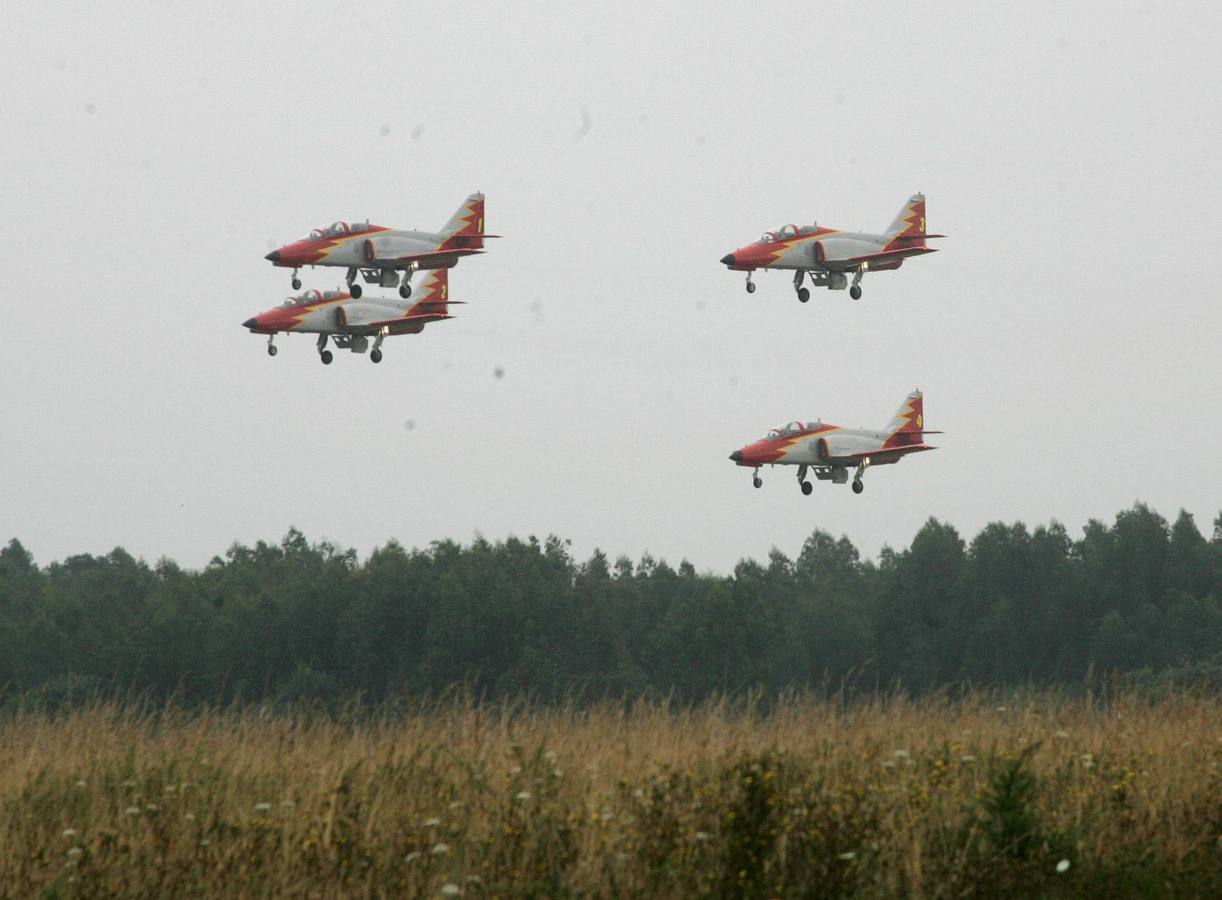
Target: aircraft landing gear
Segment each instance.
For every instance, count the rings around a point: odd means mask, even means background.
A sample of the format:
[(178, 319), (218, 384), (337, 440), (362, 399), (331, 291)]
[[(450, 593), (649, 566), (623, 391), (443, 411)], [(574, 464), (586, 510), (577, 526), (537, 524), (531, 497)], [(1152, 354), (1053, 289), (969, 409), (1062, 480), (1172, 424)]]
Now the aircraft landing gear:
[(274, 357), (278, 351), (274, 344), (274, 335), (269, 335), (267, 346), (267, 352), (269, 356)]
[(326, 349), (327, 334), (320, 334), (317, 345), (321, 361), (325, 366), (331, 364), (333, 357), (332, 353)]
[(803, 286), (803, 280), (806, 273), (803, 269), (798, 269), (795, 274), (794, 281), (794, 287), (799, 301), (805, 303), (809, 300), (810, 294), (809, 290)]
[(299, 270), (295, 268), (292, 273), (291, 278), (291, 285), (293, 290), (300, 290), (301, 286), (301, 282), (297, 276), (298, 271)]
[(410, 282), (415, 270), (411, 265), (404, 272), (401, 283), (399, 287), (399, 293), (402, 299), (409, 299), (412, 293), (412, 288)]
[(358, 271), (356, 267), (350, 267), (347, 272), (346, 281), (350, 295), (354, 299), (359, 299), (362, 295), (362, 288), (360, 284), (356, 282), (357, 273)]
[(384, 329), (376, 338), (370, 353), (371, 362), (375, 364), (380, 363), (383, 357), (380, 346), (385, 336)]
[(862, 294), (862, 289), (859, 284), (868, 268), (868, 262), (863, 262), (858, 269), (851, 284), (849, 292), (852, 299), (857, 300), (861, 298)]
[(752, 280), (753, 271), (749, 271), (746, 276), (746, 282), (745, 286), (746, 292), (750, 294), (755, 292), (756, 286)]
[(806, 478), (808, 466), (804, 464), (799, 466), (797, 477), (800, 488), (803, 494), (809, 496), (813, 490), (813, 486)]
[(858, 466), (852, 484), (852, 489), (855, 494), (861, 494), (864, 490), (864, 484), (862, 480), (866, 469), (870, 463), (869, 458), (865, 457)]
[(380, 363), (383, 357), (381, 350), (373, 349), (370, 354), (370, 358), (372, 363), (376, 364)]
[(761, 488), (763, 483), (761, 478), (758, 473), (758, 468), (753, 474), (752, 479), (753, 487), (757, 489)]

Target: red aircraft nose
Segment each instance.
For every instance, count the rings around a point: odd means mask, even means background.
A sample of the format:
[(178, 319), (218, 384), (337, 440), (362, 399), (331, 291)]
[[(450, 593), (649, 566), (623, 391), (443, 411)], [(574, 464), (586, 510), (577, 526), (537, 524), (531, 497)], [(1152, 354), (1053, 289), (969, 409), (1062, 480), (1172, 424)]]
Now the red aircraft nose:
[(744, 459), (744, 455), (742, 450), (736, 450), (729, 455), (729, 459), (737, 463), (741, 463)]

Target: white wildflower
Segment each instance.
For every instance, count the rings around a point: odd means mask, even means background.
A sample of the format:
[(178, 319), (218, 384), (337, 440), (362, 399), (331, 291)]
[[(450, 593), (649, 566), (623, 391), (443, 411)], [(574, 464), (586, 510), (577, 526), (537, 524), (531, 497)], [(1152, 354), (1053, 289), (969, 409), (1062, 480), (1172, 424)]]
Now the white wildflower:
[(210, 840), (205, 838), (200, 840), (199, 845), (202, 847), (206, 847), (210, 845)]
[(970, 764), (976, 762), (976, 756), (968, 754), (964, 754), (966, 755), (961, 755), (960, 760), (961, 762)]
[(405, 863), (409, 864), (418, 859), (423, 855), (420, 851), (413, 851), (405, 855), (404, 861)]
[(254, 807), (254, 811), (262, 813), (270, 812), (271, 808), (271, 804), (268, 802), (259, 802)]
[(441, 887), (440, 891), (443, 896), (459, 896), (461, 893), (461, 889), (457, 884), (451, 883), (447, 883)]
[(557, 756), (555, 752), (550, 750), (544, 754), (544, 758), (548, 763), (550, 765), (554, 766), (557, 760)]
[(997, 712), (1001, 712), (1003, 713), (1007, 711), (1007, 707), (1005, 706), (999, 706), (995, 708)]
[(851, 851), (849, 852), (845, 852), (838, 855), (838, 859), (845, 861), (850, 861), (856, 859), (856, 853)]
[(146, 810), (150, 812), (158, 812), (160, 808), (157, 804), (151, 803), (146, 804)]
[(515, 795), (515, 799), (521, 801), (525, 801), (531, 799), (531, 793), (528, 791), (520, 791)]
[(883, 768), (894, 768), (896, 764), (893, 760), (883, 760), (881, 764)]
[(697, 831), (694, 836), (697, 841), (706, 842), (710, 840), (712, 836), (709, 832), (705, 831)]
[(141, 814), (141, 810), (138, 807), (132, 806), (125, 809), (125, 814), (129, 816), (138, 816)]
[(520, 774), (522, 772), (522, 768), (517, 765), (513, 765), (509, 770), (509, 774), (514, 775)]
[(464, 802), (460, 801), (454, 801), (449, 804), (449, 810), (456, 810), (462, 808)]
[(1062, 874), (1069, 870), (1071, 864), (1068, 859), (1061, 859), (1056, 866), (1056, 871), (1058, 874)]
[(440, 842), (434, 845), (431, 852), (435, 855), (447, 855), (450, 851), (450, 845)]
[(80, 788), (83, 788), (87, 786), (87, 782), (84, 780), (78, 780), (75, 785)]
[(62, 831), (62, 837), (65, 839), (71, 839), (76, 837), (78, 832), (74, 829), (70, 828)]
[(193, 813), (189, 812), (184, 815), (185, 821), (193, 821), (197, 818)]
[(423, 827), (430, 828), (439, 826), (441, 824), (441, 820), (436, 817), (431, 817), (423, 821)]
[(83, 854), (83, 850), (80, 846), (75, 846), (68, 850), (67, 854), (69, 858), (74, 860), (79, 858)]
[(911, 756), (908, 751), (904, 749), (895, 749), (892, 755), (897, 759), (907, 759)]
[(552, 773), (553, 777), (558, 778), (556, 779), (562, 778), (564, 774), (563, 770), (556, 768), (558, 769), (553, 769)]

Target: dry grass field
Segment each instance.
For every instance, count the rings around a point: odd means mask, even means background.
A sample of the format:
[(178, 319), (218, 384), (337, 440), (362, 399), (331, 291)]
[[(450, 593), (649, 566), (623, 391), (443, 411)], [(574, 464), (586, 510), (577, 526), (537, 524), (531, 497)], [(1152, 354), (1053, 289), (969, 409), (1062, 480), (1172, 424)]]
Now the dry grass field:
[(1101, 703), (1033, 693), (1021, 699), (980, 696), (959, 701), (886, 698), (844, 705), (796, 695), (763, 711), (748, 704), (711, 703), (678, 712), (656, 705), (536, 710), (455, 702), (405, 716), (331, 718), (260, 713), (190, 713), (102, 704), (58, 715), (17, 713), (0, 720), (0, 897), (344, 897), (661, 897), (1222, 896), (1222, 708), (1210, 697), (1184, 695), (1153, 703), (1126, 696)]

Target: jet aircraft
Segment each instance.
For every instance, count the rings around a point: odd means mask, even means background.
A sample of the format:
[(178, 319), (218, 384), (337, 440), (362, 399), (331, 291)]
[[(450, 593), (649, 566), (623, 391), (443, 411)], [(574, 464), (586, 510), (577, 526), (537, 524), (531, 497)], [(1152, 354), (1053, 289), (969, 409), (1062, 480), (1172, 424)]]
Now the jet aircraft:
[(803, 494), (812, 494), (813, 484), (806, 480), (808, 471), (813, 471), (817, 480), (829, 480), (836, 485), (848, 482), (849, 468), (856, 468), (851, 489), (859, 494), (864, 490), (863, 477), (867, 468), (873, 465), (894, 464), (907, 454), (936, 449), (924, 442), (924, 435), (942, 433), (924, 430), (922, 393), (919, 389), (910, 393), (887, 427), (880, 431), (843, 428), (818, 421), (810, 422), (794, 421), (784, 426), (770, 430), (764, 437), (730, 454), (729, 458), (739, 466), (753, 468), (753, 484), (757, 489), (763, 485), (758, 471), (762, 465), (798, 465), (797, 478)]
[(426, 324), (453, 318), (448, 312), (448, 304), (464, 302), (448, 300), (448, 274), (445, 268), (432, 272), (424, 284), (423, 295), (414, 303), (396, 299), (372, 297), (358, 300), (346, 292), (309, 290), (288, 299), (279, 306), (246, 320), (242, 325), (253, 333), (268, 335), (267, 351), (270, 356), (276, 356), (275, 335), (280, 332), (318, 333), (317, 347), (322, 363), (329, 365), (333, 359), (331, 351), (326, 349), (328, 338), (332, 339), (337, 348), (363, 354), (369, 346), (369, 337), (375, 338), (369, 356), (374, 364), (382, 360), (381, 344), (386, 336), (419, 333)]
[[(852, 299), (859, 299), (862, 293), (861, 282), (866, 272), (898, 269), (908, 257), (936, 252), (936, 248), (926, 246), (926, 239), (945, 236), (926, 233), (925, 196), (919, 193), (912, 196), (886, 231), (881, 234), (842, 231), (813, 224), (801, 227), (791, 224), (771, 232), (765, 232), (759, 240), (723, 256), (719, 261), (733, 271), (746, 271), (746, 291), (751, 294), (756, 289), (751, 277), (757, 268), (795, 270), (793, 285), (799, 300), (804, 303), (810, 298), (809, 290), (803, 286), (804, 276), (809, 275), (812, 286), (842, 291), (847, 285)], [(848, 276), (851, 272), (854, 279), (849, 287)]]
[(268, 253), (265, 258), (276, 266), (293, 268), (291, 283), (294, 290), (300, 290), (301, 283), (297, 276), (298, 269), (306, 265), (338, 266), (347, 268), (346, 281), (352, 298), (360, 298), (363, 290), (357, 280), (358, 271), (366, 282), (389, 288), (398, 287), (402, 299), (410, 298), (412, 274), (418, 269), (445, 269), (456, 265), (461, 257), (484, 253), (484, 239), (499, 237), (484, 233), (484, 194), (477, 193), (470, 195), (439, 233), (392, 229), (366, 222), (351, 224), (341, 221), (313, 230), (305, 237)]

